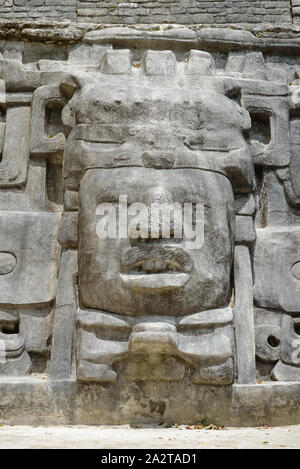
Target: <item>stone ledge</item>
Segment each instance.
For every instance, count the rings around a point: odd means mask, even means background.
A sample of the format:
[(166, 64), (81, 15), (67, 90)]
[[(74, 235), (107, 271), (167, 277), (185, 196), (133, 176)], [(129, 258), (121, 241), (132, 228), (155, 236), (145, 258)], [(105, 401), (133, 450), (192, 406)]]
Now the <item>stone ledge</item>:
[(224, 426), (257, 426), (263, 424), (272, 425), (288, 425), (300, 423), (300, 383), (277, 383), (273, 382), (262, 384), (222, 386), (203, 386), (187, 384), (185, 380), (178, 383), (147, 382), (141, 383), (120, 381), (116, 384), (79, 384), (74, 380), (53, 381), (37, 377), (0, 379), (1, 402), (0, 407), (0, 420), (2, 424), (15, 425), (22, 425), (26, 416), (26, 425), (81, 424), (140, 424), (175, 423), (194, 424), (204, 419)]
[(153, 44), (156, 40), (163, 41), (166, 46), (169, 42), (173, 46), (179, 43), (188, 47), (200, 47), (206, 44), (215, 47), (219, 45), (241, 49), (255, 49), (268, 50), (289, 49), (289, 53), (300, 50), (300, 25), (291, 27), (288, 25), (279, 27), (272, 25), (254, 26), (244, 24), (221, 26), (200, 24), (188, 26), (178, 24), (160, 25), (156, 24), (148, 25), (110, 25), (67, 22), (49, 22), (31, 23), (19, 21), (13, 22), (0, 20), (0, 40), (32, 42), (38, 42), (48, 44), (72, 44), (82, 42), (87, 33), (87, 38), (94, 36), (94, 40), (88, 40), (88, 42), (110, 42), (115, 43), (122, 42), (122, 46), (131, 41), (141, 45)]

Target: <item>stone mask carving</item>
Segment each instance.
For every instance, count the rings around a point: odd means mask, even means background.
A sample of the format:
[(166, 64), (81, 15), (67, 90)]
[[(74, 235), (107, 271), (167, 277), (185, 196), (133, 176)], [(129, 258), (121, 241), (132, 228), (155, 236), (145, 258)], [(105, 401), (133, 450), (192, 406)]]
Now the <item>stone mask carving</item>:
[[(140, 69), (132, 70), (129, 50), (117, 50), (106, 53), (100, 77), (78, 75), (75, 79), (79, 88), (69, 102), (65, 112), (75, 120), (66, 144), (64, 174), (70, 189), (79, 188), (78, 248), (78, 292), (80, 304), (78, 339), (78, 376), (84, 380), (115, 380), (116, 374), (111, 366), (118, 360), (129, 360), (125, 373), (133, 379), (182, 379), (186, 365), (203, 370), (194, 373), (194, 382), (231, 382), (233, 374), (231, 361), (233, 346), (231, 325), (215, 331), (215, 324), (230, 324), (232, 316), (227, 308), (231, 297), (230, 277), (234, 250), (235, 226), (234, 192), (249, 191), (254, 185), (252, 161), (244, 135), (250, 125), (249, 115), (230, 97), (238, 91), (236, 83), (216, 78), (214, 63), (209, 53), (191, 51), (188, 63), (178, 64), (173, 53), (148, 51), (142, 60)], [(150, 209), (151, 204), (178, 204), (182, 209), (187, 202), (204, 206), (204, 238), (200, 247), (189, 249), (181, 238), (165, 237), (152, 238), (150, 230), (141, 237), (99, 238), (97, 209), (102, 204), (113, 204), (118, 218), (118, 200), (125, 194), (128, 206), (135, 203), (143, 204)], [(124, 316), (120, 321), (118, 334), (111, 322), (116, 315)], [(176, 317), (192, 315), (185, 326), (178, 323)], [(148, 374), (144, 365), (148, 359), (157, 373)], [(203, 363), (207, 359), (211, 362), (208, 368), (215, 367), (210, 375)], [(170, 373), (170, 359), (178, 372)], [(161, 361), (162, 353), (168, 356), (166, 363)], [(212, 310), (216, 310), (214, 323), (211, 319)], [(180, 333), (180, 327), (191, 329)], [(93, 310), (93, 319), (86, 309)], [(103, 316), (109, 322), (104, 327)], [(202, 337), (198, 337), (197, 329), (201, 330)], [(203, 318), (196, 318), (203, 311)]]
[[(264, 54), (255, 49), (259, 41), (248, 32), (232, 31), (222, 53), (217, 49), (223, 29), (145, 31), (127, 28), (106, 29), (87, 32), (83, 44), (68, 45), (68, 60), (41, 60), (33, 63), (21, 62), (21, 54), (9, 50), (0, 61), (0, 387), (5, 399), (15, 379), (28, 383), (20, 393), (27, 407), (30, 394), (53, 405), (52, 397), (61, 396), (63, 411), (73, 413), (71, 419), (96, 423), (130, 421), (133, 407), (134, 418), (175, 419), (184, 415), (215, 415), (221, 407), (235, 424), (240, 407), (252, 420), (257, 418), (256, 409), (283, 409), (287, 400), (292, 408), (300, 379), (299, 343), (299, 164), (299, 86), (296, 62), (273, 62), (269, 50), (274, 44), (264, 38)], [(190, 209), (189, 227), (194, 237), (177, 230), (185, 227), (186, 206)], [(170, 223), (166, 230), (165, 220), (151, 210), (164, 206)], [(156, 235), (150, 230), (153, 218), (157, 217)], [(197, 50), (200, 43), (213, 53)], [(115, 235), (101, 236), (110, 229)], [(257, 405), (257, 391), (263, 398)], [(297, 383), (285, 387), (286, 381)], [(277, 387), (271, 381), (281, 381)]]

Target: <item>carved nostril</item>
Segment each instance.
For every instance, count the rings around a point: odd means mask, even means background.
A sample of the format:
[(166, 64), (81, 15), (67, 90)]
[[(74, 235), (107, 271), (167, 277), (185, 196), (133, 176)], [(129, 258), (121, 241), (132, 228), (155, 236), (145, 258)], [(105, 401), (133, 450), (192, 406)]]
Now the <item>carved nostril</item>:
[(153, 271), (154, 269), (155, 262), (153, 260), (150, 259), (146, 260), (143, 264), (143, 269), (147, 271), (147, 270), (149, 271)]
[(158, 272), (166, 270), (168, 263), (162, 259), (157, 259), (153, 260), (151, 259), (147, 259), (143, 264), (143, 270), (148, 271), (154, 272)]

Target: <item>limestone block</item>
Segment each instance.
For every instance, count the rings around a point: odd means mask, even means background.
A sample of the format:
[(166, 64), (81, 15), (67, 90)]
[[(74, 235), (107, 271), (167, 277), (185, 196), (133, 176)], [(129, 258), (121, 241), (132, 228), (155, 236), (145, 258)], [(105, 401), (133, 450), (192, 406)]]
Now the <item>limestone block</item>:
[(142, 59), (142, 66), (144, 70), (145, 75), (150, 76), (173, 76), (176, 72), (176, 59), (174, 53), (171, 51), (147, 51)]
[(13, 50), (5, 50), (3, 54), (3, 59), (8, 60), (13, 60), (18, 62), (22, 62), (22, 52), (17, 50), (11, 49)]
[(85, 62), (89, 62), (91, 61), (91, 57), (92, 47), (84, 44), (74, 46), (69, 53), (68, 60), (72, 62), (78, 62), (82, 63)]
[(64, 126), (64, 130), (66, 135), (68, 135), (75, 126), (75, 122), (76, 122), (74, 113), (72, 108), (67, 104), (63, 109), (61, 115), (62, 122)]
[(29, 356), (25, 349), (25, 337), (22, 331), (19, 331), (19, 322), (20, 318), (18, 313), (16, 311), (8, 310), (0, 310), (0, 375), (11, 376), (24, 376), (31, 372), (31, 361)]
[(261, 80), (266, 80), (267, 76), (265, 68), (265, 64), (263, 56), (261, 52), (251, 52), (247, 54), (246, 54), (244, 66), (243, 71), (243, 73), (249, 76), (249, 77)]
[(209, 76), (214, 76), (216, 72), (215, 71), (215, 65), (214, 61), (210, 53), (195, 50), (191, 50), (188, 56), (187, 60), (188, 60), (185, 73), (188, 75), (193, 75), (200, 76), (204, 75)]
[(234, 52), (229, 52), (225, 68), (225, 71), (230, 74), (233, 73), (241, 74), (243, 72), (245, 64), (246, 57), (245, 54)]
[(280, 340), (281, 330), (280, 326), (272, 324), (264, 324), (262, 325), (256, 326), (255, 331), (256, 355), (259, 358), (263, 361), (268, 362), (277, 362), (280, 357)]
[(0, 275), (0, 303), (4, 304), (21, 305), (50, 302), (54, 299), (56, 290), (56, 277), (60, 250), (56, 240), (60, 216), (58, 214), (54, 214), (39, 212), (30, 213), (20, 212), (0, 212), (0, 252), (10, 253), (16, 260), (15, 268), (9, 273)]
[(238, 76), (244, 78), (248, 78), (252, 80), (265, 80), (273, 82), (282, 83), (287, 84), (287, 73), (285, 69), (280, 68), (280, 64), (265, 63), (264, 58), (261, 52), (253, 52), (247, 53), (230, 51), (225, 68), (226, 73), (232, 76)]
[(292, 318), (288, 315), (284, 315), (282, 320), (282, 324), (280, 340), (280, 357), (282, 362), (289, 365), (294, 366), (300, 367), (300, 335), (296, 333), (295, 328), (295, 324)]
[(32, 91), (41, 86), (41, 75), (40, 71), (36, 70), (37, 71), (26, 70), (22, 63), (18, 61), (4, 59), (0, 61), (0, 74), (1, 78), (5, 80), (7, 89), (7, 91)]
[[(25, 352), (23, 348), (21, 354), (18, 348), (18, 354), (14, 356), (12, 354), (11, 357), (8, 354), (4, 363), (0, 362), (0, 376), (17, 377), (27, 376), (31, 371), (32, 365), (31, 360), (27, 352)], [(7, 335), (5, 334), (0, 334), (1, 340), (6, 344)], [(11, 341), (8, 347), (14, 347), (18, 344), (12, 345)], [(12, 353), (16, 351), (11, 350)], [(11, 340), (13, 337), (10, 337)], [(11, 359), (9, 358), (14, 357)]]
[(300, 165), (299, 160), (300, 140), (299, 136), (300, 124), (300, 120), (296, 118), (290, 121), (291, 129), (292, 153), (290, 169), (289, 176), (285, 182), (285, 187), (289, 201), (293, 205), (297, 206), (299, 202), (300, 192), (300, 177)]
[(265, 63), (267, 78), (270, 81), (280, 83), (288, 83), (290, 76), (290, 71), (279, 68), (277, 64), (273, 64)]
[(235, 238), (235, 242), (238, 244), (250, 244), (254, 242), (256, 238), (255, 229), (254, 230), (253, 220), (251, 216), (243, 216), (237, 215), (236, 217)]
[(242, 30), (237, 30), (226, 28), (211, 28), (202, 28), (197, 31), (197, 36), (202, 40), (219, 41), (226, 42), (231, 41), (235, 43), (239, 43), (243, 42), (252, 43), (255, 41), (255, 36), (251, 32)]
[(79, 206), (78, 193), (77, 191), (66, 190), (64, 196), (64, 201), (65, 209), (69, 211), (74, 211), (78, 210)]
[(0, 187), (15, 187), (24, 185), (27, 178), (27, 169), (29, 154), (30, 126), (30, 107), (26, 106), (16, 107), (8, 108), (6, 112), (6, 117), (4, 143), (2, 158), (0, 162)]
[(255, 165), (270, 166), (285, 166), (289, 164), (291, 159), (291, 146), (289, 136), (289, 115), (288, 100), (284, 98), (273, 98), (251, 95), (243, 92), (242, 102), (244, 107), (249, 111), (250, 115), (255, 121), (255, 116), (262, 116), (259, 121), (259, 125), (270, 127), (265, 130), (267, 140), (270, 131), (270, 141), (260, 141), (255, 139), (255, 135), (251, 142), (251, 151)]
[(150, 323), (140, 323), (134, 326), (130, 337), (129, 346), (129, 351), (136, 353), (146, 353), (150, 354), (155, 353), (170, 353), (168, 354), (176, 353), (178, 342), (177, 332), (175, 325), (159, 322), (152, 322)]
[(291, 366), (283, 363), (282, 361), (278, 361), (278, 362), (272, 371), (272, 379), (275, 381), (295, 382), (299, 382), (300, 380), (300, 368), (298, 367)]
[(75, 282), (77, 271), (77, 251), (67, 250), (62, 255), (59, 270), (58, 284), (55, 313), (52, 345), (49, 375), (49, 380), (62, 379), (69, 379), (73, 373), (72, 363), (73, 357), (73, 340), (75, 328), (77, 301), (75, 291)]
[(224, 362), (219, 364), (209, 365), (204, 365), (203, 367), (199, 367), (194, 373), (192, 379), (195, 384), (200, 384), (223, 385), (228, 385), (232, 383), (234, 379), (234, 372), (233, 361), (230, 357), (228, 360)]
[(18, 309), (20, 318), (19, 331), (25, 336), (26, 351), (41, 355), (48, 357), (49, 351), (50, 351), (53, 321), (53, 304), (26, 308), (23, 307)]
[[(56, 108), (58, 113), (57, 120), (62, 109), (65, 104), (65, 100), (57, 86), (44, 86), (37, 89), (34, 94), (33, 101), (31, 129), (32, 129), (31, 134), (30, 151), (33, 156), (46, 156), (63, 152), (66, 140), (64, 134), (60, 131), (53, 135), (47, 134), (46, 124), (47, 120), (47, 110), (49, 110), (50, 116), (52, 108)], [(51, 126), (48, 132), (52, 132)], [(55, 126), (55, 122), (52, 124)]]
[(197, 328), (210, 328), (215, 326), (219, 326), (229, 324), (233, 321), (233, 312), (231, 307), (225, 307), (227, 308), (222, 308), (204, 311), (183, 317), (182, 319), (179, 319), (178, 324), (179, 330), (183, 329), (188, 328), (192, 329), (193, 326)]
[(186, 331), (184, 334), (179, 332), (178, 350), (180, 355), (190, 362), (195, 364), (202, 363), (210, 362), (214, 363), (224, 361), (233, 356), (233, 334), (231, 326), (226, 326), (218, 328), (214, 330), (209, 330), (200, 335), (193, 333), (193, 331)]
[(268, 308), (285, 311), (291, 313), (297, 313), (300, 309), (300, 276), (298, 273), (298, 264), (300, 261), (299, 252), (300, 234), (298, 227), (287, 227), (256, 229), (257, 239), (254, 251), (254, 274), (255, 278), (254, 289), (254, 299), (257, 305)]
[(235, 295), (234, 318), (235, 329), (236, 349), (237, 377), (238, 384), (256, 383), (255, 350), (255, 338), (253, 308), (252, 280), (252, 268), (250, 260), (249, 250), (247, 246), (236, 246), (235, 253), (234, 267)]
[(110, 47), (111, 50), (112, 46), (110, 45), (106, 46), (102, 46), (97, 44), (89, 45), (85, 44), (81, 44), (75, 46), (70, 50), (68, 58), (68, 62), (74, 64), (74, 65), (78, 64), (82, 67), (83, 64), (90, 65), (94, 64), (99, 66), (105, 54)]
[(130, 74), (131, 72), (131, 67), (132, 59), (130, 50), (123, 49), (125, 50), (109, 50), (105, 52), (101, 63), (100, 70), (102, 73), (107, 74), (117, 75)]
[(256, 208), (255, 201), (253, 194), (249, 194), (245, 195), (237, 195), (235, 198), (236, 215), (247, 216), (252, 216), (254, 213)]
[(79, 381), (83, 381), (92, 382), (94, 381), (99, 382), (112, 382), (116, 381), (117, 374), (110, 366), (103, 364), (98, 364), (94, 363), (84, 360), (80, 360), (77, 370), (77, 377)]
[(76, 248), (78, 245), (78, 212), (65, 212), (63, 215), (59, 233), (58, 240), (63, 248)]
[(135, 28), (125, 27), (114, 27), (112, 28), (108, 28), (97, 30), (87, 32), (84, 37), (84, 41), (89, 44), (107, 44), (120, 45), (120, 43), (126, 46), (129, 44), (139, 45), (142, 47), (152, 49), (154, 45), (160, 45), (164, 44), (165, 48), (173, 47), (177, 45), (187, 44), (190, 46), (196, 46), (198, 42), (196, 32), (187, 28), (181, 27), (164, 30), (151, 31), (140, 30)]
[(0, 103), (4, 108), (8, 107), (17, 106), (24, 106), (31, 105), (33, 93), (31, 92), (5, 92), (5, 85), (4, 83), (3, 92), (0, 92)]
[(127, 321), (113, 315), (97, 311), (93, 312), (89, 311), (79, 310), (77, 312), (77, 376), (80, 381), (115, 381), (117, 378), (117, 374), (112, 367), (114, 363), (122, 358), (126, 357), (129, 349), (128, 345), (129, 335), (131, 329)]
[(183, 380), (185, 373), (185, 367), (184, 363), (175, 357), (167, 355), (159, 355), (155, 354), (147, 355), (140, 355), (136, 354), (121, 362), (124, 367), (125, 374), (128, 381), (134, 381), (138, 380), (145, 381), (151, 381), (158, 382), (156, 381), (169, 382), (179, 382)]
[(11, 186), (7, 185), (1, 190), (0, 203), (0, 211), (12, 211), (29, 212), (33, 211), (36, 212), (44, 211), (46, 206), (46, 160), (43, 158), (36, 158), (29, 161), (26, 183), (25, 188), (23, 185), (15, 188), (13, 184)]

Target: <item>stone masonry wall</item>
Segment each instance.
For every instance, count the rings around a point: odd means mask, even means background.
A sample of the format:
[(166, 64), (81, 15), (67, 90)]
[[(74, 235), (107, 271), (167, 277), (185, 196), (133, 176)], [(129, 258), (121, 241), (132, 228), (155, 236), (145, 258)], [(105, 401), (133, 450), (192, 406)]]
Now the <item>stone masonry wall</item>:
[[(0, 19), (9, 20), (42, 20), (47, 21), (70, 20), (80, 22), (88, 22), (110, 24), (148, 24), (152, 23), (203, 24), (222, 24), (249, 23), (256, 24), (267, 23), (280, 24), (293, 22), (293, 16), (300, 14), (300, 0), (275, 0), (271, 1), (253, 0), (142, 0), (129, 1), (124, 0), (0, 0)], [(294, 13), (293, 15), (291, 6), (293, 6)]]
[(86, 21), (91, 21), (115, 23), (123, 22), (130, 23), (162, 23), (173, 22), (183, 24), (207, 23), (211, 24), (242, 23), (252, 22), (257, 23), (279, 23), (291, 21), (289, 0), (281, 1), (238, 0), (229, 1), (225, 0), (214, 1), (200, 0), (137, 0), (134, 2), (130, 2), (122, 0), (105, 1), (78, 0), (78, 19)]
[(77, 0), (4, 0), (0, 0), (0, 19), (11, 20), (20, 20), (24, 21), (39, 20), (50, 21), (71, 20), (76, 21), (77, 15), (76, 11), (77, 9)]

